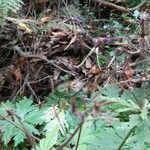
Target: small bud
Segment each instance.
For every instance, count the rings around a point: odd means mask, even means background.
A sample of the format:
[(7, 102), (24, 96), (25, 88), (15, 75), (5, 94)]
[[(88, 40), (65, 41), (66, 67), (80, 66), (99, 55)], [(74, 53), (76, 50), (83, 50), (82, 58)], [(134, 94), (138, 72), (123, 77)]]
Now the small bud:
[(117, 47), (115, 50), (116, 54), (118, 54), (122, 52), (124, 50), (120, 47)]

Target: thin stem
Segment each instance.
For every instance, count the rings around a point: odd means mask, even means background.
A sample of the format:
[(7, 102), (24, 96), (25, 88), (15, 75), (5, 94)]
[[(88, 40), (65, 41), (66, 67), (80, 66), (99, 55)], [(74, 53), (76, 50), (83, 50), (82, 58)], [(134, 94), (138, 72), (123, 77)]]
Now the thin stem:
[(82, 61), (80, 64), (75, 67), (78, 68), (82, 66), (87, 59), (96, 49), (94, 46), (87, 55)]
[(76, 150), (78, 149), (79, 142), (81, 135), (82, 128), (83, 124), (80, 126), (78, 137), (77, 142), (75, 149)]
[(26, 134), (27, 138), (28, 138), (30, 143), (34, 148), (36, 150), (36, 146), (35, 148), (36, 143), (34, 139), (35, 138), (36, 140), (40, 140), (28, 132), (26, 128), (23, 126), (22, 121), (21, 123), (19, 119), (18, 118), (17, 116), (17, 118), (20, 123), (22, 127), (20, 127), (20, 126), (16, 124), (12, 121), (6, 118), (1, 115), (0, 114), (0, 119), (6, 120), (8, 122), (13, 125), (17, 128), (19, 129)]
[(134, 130), (135, 130), (136, 126), (135, 126), (132, 128), (131, 129), (125, 137), (117, 150), (121, 150), (123, 147), (126, 141)]
[(83, 125), (84, 121), (84, 118), (78, 125), (77, 127), (68, 139), (61, 145), (57, 148), (55, 149), (58, 150), (62, 150), (71, 140), (77, 132), (81, 127)]
[(46, 56), (43, 55), (43, 56), (28, 54), (30, 53), (23, 52), (19, 46), (14, 46), (13, 49), (18, 52), (20, 56), (22, 56), (26, 58), (37, 58), (46, 62), (54, 66), (60, 70), (64, 72), (72, 75), (75, 76), (75, 74), (69, 71), (62, 68), (53, 62), (47, 59)]

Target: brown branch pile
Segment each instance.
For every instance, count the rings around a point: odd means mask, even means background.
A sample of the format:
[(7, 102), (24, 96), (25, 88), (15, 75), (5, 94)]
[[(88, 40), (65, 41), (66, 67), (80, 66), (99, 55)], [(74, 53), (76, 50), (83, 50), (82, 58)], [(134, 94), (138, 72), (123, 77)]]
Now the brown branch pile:
[[(38, 30), (38, 29), (43, 26), (48, 22), (49, 16), (47, 16), (40, 20), (24, 19), (20, 20), (7, 17), (8, 23), (0, 32), (0, 84), (0, 98), (4, 100), (7, 99), (15, 100), (19, 96), (33, 96), (38, 101), (42, 99), (51, 92), (60, 84), (64, 83), (64, 87), (69, 90), (70, 89), (76, 90), (83, 89), (88, 93), (92, 92), (97, 89), (97, 85), (106, 85), (113, 82), (117, 82), (123, 89), (127, 89), (138, 86), (142, 86), (143, 82), (150, 79), (148, 70), (141, 75), (136, 68), (137, 65), (142, 64), (149, 61), (149, 34), (142, 36), (137, 36), (136, 39), (132, 39), (121, 37), (105, 36), (93, 37), (84, 29), (79, 20), (75, 18), (63, 19), (60, 22), (69, 26), (61, 28), (61, 24), (57, 23), (57, 27), (54, 26), (45, 31)], [(125, 12), (130, 12), (141, 7), (145, 4), (144, 2), (133, 8), (128, 9), (108, 2), (97, 0), (93, 0), (94, 2), (98, 2), (100, 6), (104, 6)], [(107, 49), (104, 45), (111, 46), (115, 51), (115, 56), (106, 58), (106, 62), (102, 66), (97, 59), (97, 56), (105, 56), (107, 53)], [(119, 65), (115, 63), (116, 59), (122, 54), (126, 56)], [(23, 22), (27, 23), (29, 22), (37, 26), (37, 30), (32, 29), (31, 29)], [(60, 77), (66, 75), (67, 73), (69, 82), (66, 83)], [(120, 45), (115, 42), (120, 41)], [(145, 21), (140, 24), (142, 25)]]

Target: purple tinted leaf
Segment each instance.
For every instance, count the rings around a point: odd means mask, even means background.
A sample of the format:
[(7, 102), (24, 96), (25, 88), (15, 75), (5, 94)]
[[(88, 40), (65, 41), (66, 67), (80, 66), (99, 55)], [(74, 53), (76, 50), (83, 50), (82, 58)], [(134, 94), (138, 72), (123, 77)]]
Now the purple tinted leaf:
[(106, 44), (112, 41), (112, 38), (109, 36), (104, 36), (106, 37), (101, 37), (93, 38), (93, 43), (94, 47), (96, 47), (100, 46), (104, 44)]

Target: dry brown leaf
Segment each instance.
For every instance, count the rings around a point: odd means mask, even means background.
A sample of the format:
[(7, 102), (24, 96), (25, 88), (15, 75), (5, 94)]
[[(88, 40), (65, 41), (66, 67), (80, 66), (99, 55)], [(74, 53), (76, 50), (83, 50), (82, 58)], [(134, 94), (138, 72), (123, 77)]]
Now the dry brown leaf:
[(18, 64), (26, 64), (27, 60), (27, 58), (22, 56), (21, 56), (17, 58), (16, 61)]
[(94, 65), (94, 67), (93, 65), (89, 72), (91, 74), (95, 76), (98, 75), (103, 72), (98, 66)]
[(61, 31), (56, 31), (58, 32), (52, 32), (52, 35), (56, 37), (62, 36), (66, 36), (66, 33), (65, 33)]
[(93, 92), (97, 90), (97, 84), (95, 83), (90, 83), (90, 81), (87, 85), (87, 93), (89, 93)]
[(71, 89), (76, 90), (74, 91), (78, 91), (78, 90), (83, 88), (85, 84), (85, 81), (83, 80), (76, 79), (74, 80), (68, 84), (68, 88)]
[(132, 78), (134, 74), (134, 70), (130, 68), (127, 68), (124, 72), (125, 75), (127, 79), (128, 79)]
[(18, 68), (12, 71), (11, 74), (13, 78), (15, 81), (19, 81), (21, 79), (22, 73), (21, 75), (21, 70), (18, 66)]
[(77, 57), (69, 57), (69, 61), (70, 65), (73, 65), (71, 66), (76, 65), (79, 63), (79, 58)]
[(130, 85), (131, 84), (126, 83), (122, 83), (120, 84), (123, 90), (128, 90), (132, 88)]
[(74, 95), (71, 99), (71, 105), (73, 114), (76, 115), (78, 114), (78, 111), (76, 97)]
[(38, 21), (40, 25), (42, 25), (49, 22), (50, 21), (52, 17), (50, 16), (45, 16), (43, 17)]

